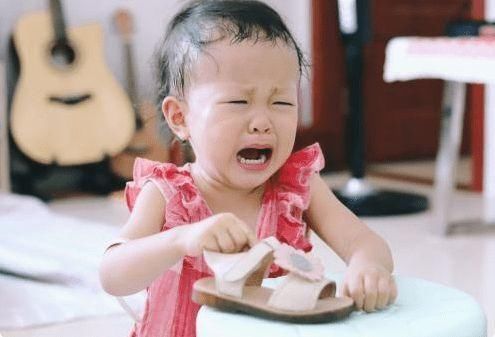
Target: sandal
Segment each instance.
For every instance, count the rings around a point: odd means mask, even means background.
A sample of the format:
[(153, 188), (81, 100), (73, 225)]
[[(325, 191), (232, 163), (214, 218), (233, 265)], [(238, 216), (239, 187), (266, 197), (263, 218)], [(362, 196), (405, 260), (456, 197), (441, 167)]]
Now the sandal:
[[(354, 303), (352, 299), (347, 297), (335, 297), (336, 283), (323, 277), (323, 266), (319, 260), (312, 256), (285, 244), (281, 244), (275, 237), (270, 237), (261, 241), (246, 252), (234, 254), (226, 254), (204, 251), (205, 260), (216, 276), (200, 279), (194, 283), (192, 298), (194, 302), (227, 311), (238, 311), (266, 318), (297, 323), (318, 323), (327, 322), (346, 317), (353, 311)], [(290, 272), (275, 290), (261, 286), (262, 281), (267, 274), (274, 258), (276, 264)]]

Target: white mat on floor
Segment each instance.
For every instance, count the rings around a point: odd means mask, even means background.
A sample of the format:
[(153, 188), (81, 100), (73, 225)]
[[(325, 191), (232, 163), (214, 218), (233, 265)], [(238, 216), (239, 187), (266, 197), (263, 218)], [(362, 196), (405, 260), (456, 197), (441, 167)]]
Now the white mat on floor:
[[(50, 211), (45, 204), (34, 198), (14, 195), (0, 194), (0, 329), (11, 329), (62, 322), (90, 316), (110, 314), (123, 312), (115, 299), (103, 292), (98, 281), (97, 270), (105, 244), (116, 234), (117, 228), (102, 223), (63, 216)], [(142, 300), (141, 294), (133, 302), (136, 310)]]

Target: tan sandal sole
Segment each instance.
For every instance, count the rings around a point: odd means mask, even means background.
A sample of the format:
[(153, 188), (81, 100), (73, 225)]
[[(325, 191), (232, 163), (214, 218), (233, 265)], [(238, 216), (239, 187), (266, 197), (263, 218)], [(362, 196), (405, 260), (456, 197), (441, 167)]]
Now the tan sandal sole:
[(305, 311), (288, 311), (269, 307), (267, 303), (274, 289), (256, 286), (245, 286), (243, 293), (243, 298), (238, 298), (226, 295), (218, 294), (216, 290), (215, 281), (213, 277), (197, 280), (193, 287), (192, 299), (196, 303), (228, 311), (242, 312), (261, 317), (296, 323), (323, 323), (341, 319), (348, 316), (354, 309), (354, 303), (352, 299), (347, 297), (329, 297), (318, 300), (314, 309)]

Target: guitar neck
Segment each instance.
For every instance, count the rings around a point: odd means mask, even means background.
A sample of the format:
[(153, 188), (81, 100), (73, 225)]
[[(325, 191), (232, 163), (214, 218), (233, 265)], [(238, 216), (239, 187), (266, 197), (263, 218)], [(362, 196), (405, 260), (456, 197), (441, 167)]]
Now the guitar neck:
[(125, 66), (127, 86), (127, 92), (133, 107), (135, 115), (136, 128), (139, 130), (143, 127), (143, 121), (139, 109), (139, 100), (137, 90), (136, 80), (134, 68), (133, 53), (132, 42), (131, 44), (130, 38), (124, 38), (124, 48)]
[(133, 106), (137, 106), (138, 102), (138, 98), (136, 82), (136, 78), (134, 68), (134, 64), (132, 47), (132, 43), (129, 41), (125, 41), (124, 43), (125, 63), (126, 71), (127, 91), (133, 105)]
[(123, 47), (124, 55), (125, 72), (127, 83), (127, 92), (135, 112), (136, 128), (139, 129), (143, 126), (143, 122), (141, 116), (138, 106), (139, 106), (135, 72), (133, 57), (132, 42), (132, 17), (129, 11), (121, 9), (115, 13), (114, 22), (120, 35)]
[(50, 12), (52, 17), (52, 21), (54, 32), (56, 42), (67, 42), (66, 26), (63, 14), (62, 5), (60, 0), (50, 0)]

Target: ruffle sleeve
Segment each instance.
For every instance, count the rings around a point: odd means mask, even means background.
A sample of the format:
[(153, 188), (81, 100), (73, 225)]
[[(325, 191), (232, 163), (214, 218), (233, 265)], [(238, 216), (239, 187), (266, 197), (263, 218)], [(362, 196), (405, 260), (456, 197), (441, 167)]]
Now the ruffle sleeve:
[[(316, 143), (292, 154), (280, 169), (277, 175), (270, 183), (271, 187), (268, 191), (263, 207), (268, 209), (265, 213), (267, 218), (263, 220), (263, 225), (258, 231), (258, 238), (264, 238), (274, 235), (282, 242), (307, 252), (311, 250), (312, 246), (307, 235), (307, 225), (303, 219), (303, 212), (308, 209), (310, 198), (310, 189), (309, 184), (312, 174), (320, 171), (324, 166), (324, 159), (319, 144)], [(284, 275), (284, 270), (276, 264), (271, 264), (269, 277), (278, 277)]]
[[(211, 215), (211, 214), (194, 183), (188, 166), (178, 167), (171, 163), (162, 163), (142, 158), (137, 158), (134, 163), (133, 176), (133, 181), (127, 182), (125, 190), (125, 195), (128, 208), (132, 210), (135, 204), (137, 198), (145, 183), (151, 181), (159, 190), (166, 200), (166, 205), (163, 223), (162, 230), (166, 230), (180, 225), (194, 223)], [(182, 262), (171, 268), (176, 272), (180, 274), (183, 268), (191, 268), (202, 273), (209, 273), (209, 269), (203, 259), (199, 257), (195, 257), (185, 256)]]
[(156, 186), (165, 198), (167, 201), (172, 194), (168, 185), (160, 182), (157, 179), (170, 169), (171, 164), (162, 163), (142, 158), (136, 158), (134, 163), (133, 172), (133, 180), (128, 182), (125, 187), (125, 197), (128, 208), (131, 212), (134, 207), (137, 198), (145, 183), (152, 180)]
[(278, 181), (281, 187), (303, 194), (309, 190), (309, 180), (313, 173), (319, 172), (320, 170), (324, 168), (325, 163), (321, 148), (317, 142), (311, 145), (293, 153), (279, 171)]
[(280, 240), (305, 251), (311, 250), (312, 246), (307, 236), (307, 226), (303, 218), (303, 212), (307, 210), (310, 200), (310, 189), (309, 185), (311, 176), (315, 173), (319, 172), (324, 166), (324, 158), (319, 144), (316, 143), (292, 154), (279, 171), (277, 189), (276, 193), (278, 201), (278, 217), (277, 236)]
[(145, 183), (149, 181), (153, 182), (159, 190), (167, 202), (166, 209), (166, 222), (164, 225), (168, 228), (187, 223), (198, 221), (207, 213), (207, 209), (194, 184), (189, 171), (186, 167), (178, 167), (171, 163), (162, 163), (142, 158), (137, 158), (134, 164), (133, 177), (133, 181), (126, 183), (125, 195), (128, 208), (132, 210), (137, 198)]

